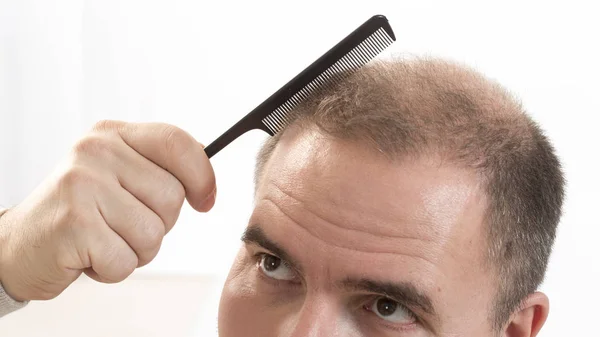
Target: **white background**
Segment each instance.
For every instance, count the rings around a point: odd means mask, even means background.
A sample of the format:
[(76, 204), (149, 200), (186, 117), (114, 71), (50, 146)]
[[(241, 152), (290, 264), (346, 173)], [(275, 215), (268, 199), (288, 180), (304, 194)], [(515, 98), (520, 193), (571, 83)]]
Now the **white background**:
[[(371, 15), (386, 14), (399, 40), (391, 49), (392, 53), (441, 56), (464, 62), (495, 78), (521, 97), (525, 106), (547, 132), (562, 159), (568, 182), (565, 210), (543, 291), (551, 298), (551, 313), (541, 337), (594, 335), (598, 313), (600, 274), (597, 260), (600, 256), (600, 221), (596, 215), (600, 189), (598, 149), (600, 56), (598, 8), (594, 1), (504, 1), (500, 2), (418, 1), (369, 1), (352, 4), (348, 1), (145, 1), (121, 0), (89, 1), (0, 0), (0, 205), (9, 206), (18, 203), (52, 170), (74, 141), (100, 119), (168, 122), (182, 127), (207, 144)], [(186, 205), (176, 228), (168, 235), (157, 259), (134, 276), (134, 282), (160, 280), (166, 293), (172, 280), (210, 280), (210, 294), (217, 294), (239, 244), (239, 237), (252, 208), (253, 156), (266, 136), (256, 131), (240, 138), (213, 159), (219, 188), (216, 206), (209, 215), (196, 214)], [(115, 307), (131, 305), (137, 298), (113, 295), (104, 288), (81, 281), (89, 292), (102, 292), (103, 297), (90, 293), (86, 308), (85, 292), (68, 291), (53, 304), (35, 303), (27, 309), (5, 318), (0, 325), (0, 336), (35, 336), (46, 330), (45, 336), (96, 336), (98, 332), (75, 328), (67, 313), (75, 307), (94, 311), (89, 316), (104, 321), (112, 336), (131, 335), (154, 335), (140, 327), (145, 325), (156, 331), (167, 331), (173, 320), (149, 320), (132, 327), (127, 316), (110, 315), (103, 300)], [(216, 299), (189, 301), (184, 294), (178, 303), (136, 307), (135, 311), (144, 318), (144, 311), (162, 310), (180, 318), (177, 324), (189, 326), (176, 336), (208, 336), (214, 329), (210, 322), (216, 314)], [(15, 330), (15, 326), (33, 317), (41, 317), (50, 313), (66, 313), (49, 320)], [(53, 335), (44, 324), (65, 327)], [(186, 302), (190, 308), (164, 308)], [(202, 317), (182, 313), (189, 309)], [(69, 301), (77, 295), (77, 305)]]

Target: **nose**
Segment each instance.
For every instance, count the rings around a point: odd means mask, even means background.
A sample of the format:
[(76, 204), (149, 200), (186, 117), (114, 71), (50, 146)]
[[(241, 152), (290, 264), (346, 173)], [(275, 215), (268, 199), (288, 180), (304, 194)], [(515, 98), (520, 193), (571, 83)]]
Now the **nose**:
[(330, 299), (322, 297), (318, 298), (306, 299), (303, 305), (298, 312), (289, 315), (279, 337), (351, 337), (357, 336), (352, 327), (351, 321), (344, 318), (346, 316), (342, 307)]

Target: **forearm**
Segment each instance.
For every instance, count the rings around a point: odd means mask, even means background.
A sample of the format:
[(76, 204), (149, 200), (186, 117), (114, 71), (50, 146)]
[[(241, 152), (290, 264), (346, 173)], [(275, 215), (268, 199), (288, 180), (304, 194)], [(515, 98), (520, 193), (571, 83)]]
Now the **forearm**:
[[(4, 290), (0, 281), (0, 317), (10, 313), (19, 309), (25, 306), (28, 302), (18, 302), (11, 298)], [(0, 220), (4, 213), (8, 210), (4, 209), (0, 209)], [(0, 245), (3, 245), (2, 239), (0, 234)], [(2, 275), (0, 275), (0, 280), (1, 280)], [(3, 230), (0, 228), (0, 232)], [(0, 225), (1, 227), (1, 220)]]

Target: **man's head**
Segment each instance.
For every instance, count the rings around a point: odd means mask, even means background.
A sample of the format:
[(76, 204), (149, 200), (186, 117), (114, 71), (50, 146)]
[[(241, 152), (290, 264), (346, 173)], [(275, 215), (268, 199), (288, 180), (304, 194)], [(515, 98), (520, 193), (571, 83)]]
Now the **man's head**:
[(534, 336), (543, 324), (548, 312), (548, 298), (535, 290), (542, 282), (560, 214), (564, 184), (558, 160), (539, 128), (525, 115), (520, 105), (501, 87), (469, 69), (445, 61), (416, 59), (375, 63), (345, 78), (343, 82), (313, 97), (294, 112), (294, 123), (267, 142), (259, 154), (256, 177), (256, 206), (243, 239), (244, 243), (232, 268), (222, 296), (219, 322), (220, 336), (283, 337), (304, 336)]

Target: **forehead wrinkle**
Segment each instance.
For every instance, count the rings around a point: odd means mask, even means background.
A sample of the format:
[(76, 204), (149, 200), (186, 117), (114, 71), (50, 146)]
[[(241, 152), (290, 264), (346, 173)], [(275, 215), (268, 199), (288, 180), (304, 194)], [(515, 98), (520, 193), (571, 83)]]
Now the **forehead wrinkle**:
[(386, 234), (371, 232), (366, 231), (355, 228), (351, 228), (340, 225), (335, 222), (324, 217), (309, 209), (305, 202), (300, 200), (292, 195), (290, 192), (286, 192), (275, 183), (276, 182), (271, 181), (270, 184), (287, 197), (301, 204), (303, 208), (309, 212), (315, 217), (319, 219), (324, 222), (329, 224), (336, 228), (352, 232), (356, 232), (365, 235), (371, 236), (376, 238), (395, 239), (415, 240), (423, 242), (437, 242), (437, 240), (428, 238), (422, 238), (414, 236), (393, 234)]
[[(424, 257), (412, 254), (406, 253), (402, 253), (385, 250), (372, 250), (372, 251), (361, 249), (357, 247), (348, 247), (328, 241), (322, 238), (311, 230), (304, 226), (294, 219), (288, 214), (272, 199), (268, 197), (263, 197), (263, 200), (268, 202), (272, 204), (282, 214), (293, 223), (304, 231), (312, 237), (323, 243), (327, 244), (342, 250), (349, 250), (354, 252), (358, 252), (366, 254), (371, 254), (392, 255), (396, 256), (401, 255), (412, 257), (427, 263), (435, 268), (437, 268), (436, 264), (428, 259)], [(307, 211), (313, 214), (308, 209)]]

